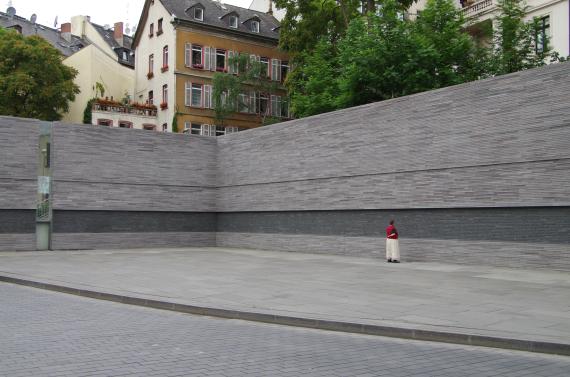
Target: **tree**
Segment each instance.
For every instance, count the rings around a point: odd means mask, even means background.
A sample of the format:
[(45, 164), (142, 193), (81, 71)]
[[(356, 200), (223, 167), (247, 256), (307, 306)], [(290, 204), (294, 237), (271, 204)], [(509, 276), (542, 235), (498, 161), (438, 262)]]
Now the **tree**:
[[(241, 54), (229, 59), (228, 64), (230, 68), (230, 72), (240, 72), (237, 76), (231, 73), (218, 73), (214, 74), (212, 82), (213, 87), (212, 92), (213, 106), (217, 123), (222, 126), (229, 115), (238, 111), (246, 112), (250, 113), (259, 112), (259, 98), (255, 97), (255, 101), (251, 101), (249, 92), (275, 94), (280, 89), (280, 85), (276, 82), (262, 78), (267, 77), (267, 70), (271, 68), (259, 61), (251, 60), (249, 55)], [(262, 125), (276, 123), (280, 119), (271, 117), (267, 112), (260, 113)]]
[(69, 101), (73, 101), (80, 88), (72, 82), (77, 74), (76, 70), (63, 64), (61, 53), (42, 38), (37, 36), (26, 37), (14, 31), (0, 29), (0, 94), (0, 114), (21, 117), (35, 118), (49, 121), (60, 120), (63, 114), (69, 110)]
[(315, 49), (312, 53), (308, 53), (302, 58), (305, 62), (304, 67), (292, 71), (288, 80), (290, 84), (289, 89), (291, 93), (291, 104), (293, 113), (298, 117), (302, 117), (335, 110), (338, 107), (337, 98), (339, 94), (338, 82), (337, 78), (340, 71), (338, 64), (337, 51), (335, 46), (327, 38), (323, 37), (318, 43)]
[(92, 124), (92, 111), (93, 103), (98, 99), (94, 98), (93, 98), (88, 101), (84, 110), (83, 123), (84, 124)]
[[(286, 14), (280, 25), (280, 46), (291, 55), (293, 61), (297, 63), (302, 54), (313, 50), (321, 38), (326, 38), (333, 43), (345, 34), (351, 21), (367, 13), (375, 13), (379, 7), (384, 5), (385, 0), (275, 0), (276, 6), (281, 9), (286, 9)], [(415, 0), (398, 0), (400, 10), (405, 11)]]
[(381, 9), (374, 14), (369, 13), (352, 21), (345, 35), (336, 42), (323, 38), (314, 50), (303, 57), (305, 64), (294, 71), (289, 80), (293, 109), (298, 117), (392, 98), (469, 81), (482, 75), (483, 68), (478, 59), (484, 52), (463, 29), (463, 17), (450, 0), (429, 0), (421, 18), (415, 22), (405, 20), (402, 16), (400, 4), (393, 0), (385, 0)]
[(489, 66), (488, 70), (490, 75), (500, 75), (537, 67), (544, 65), (552, 55), (548, 47), (548, 36), (540, 34), (539, 20), (535, 19), (531, 22), (525, 22), (524, 18), (527, 9), (522, 0), (498, 0), (498, 5), (500, 15), (497, 19), (497, 27), (493, 34), (493, 40), (494, 44), (489, 62)]

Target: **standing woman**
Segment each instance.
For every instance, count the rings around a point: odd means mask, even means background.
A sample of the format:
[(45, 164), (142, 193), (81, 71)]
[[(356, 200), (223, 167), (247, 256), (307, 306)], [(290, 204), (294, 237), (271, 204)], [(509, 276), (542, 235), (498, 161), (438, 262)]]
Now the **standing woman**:
[(394, 220), (391, 220), (389, 225), (386, 229), (387, 238), (386, 243), (386, 254), (387, 262), (399, 263), (400, 259), (400, 255), (398, 235), (397, 229), (394, 225)]

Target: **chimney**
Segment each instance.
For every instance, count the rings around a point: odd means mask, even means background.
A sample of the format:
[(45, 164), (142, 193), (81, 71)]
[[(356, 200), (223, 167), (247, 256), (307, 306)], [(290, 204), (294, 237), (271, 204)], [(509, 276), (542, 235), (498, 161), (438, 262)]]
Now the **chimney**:
[(272, 2), (272, 0), (269, 0), (269, 8), (267, 12), (268, 13), (266, 14), (273, 15)]
[(114, 38), (119, 45), (122, 46), (123, 46), (124, 43), (123, 38), (123, 22), (118, 22), (114, 24)]
[(61, 34), (62, 38), (66, 40), (67, 42), (71, 42), (71, 23), (65, 23), (61, 24)]

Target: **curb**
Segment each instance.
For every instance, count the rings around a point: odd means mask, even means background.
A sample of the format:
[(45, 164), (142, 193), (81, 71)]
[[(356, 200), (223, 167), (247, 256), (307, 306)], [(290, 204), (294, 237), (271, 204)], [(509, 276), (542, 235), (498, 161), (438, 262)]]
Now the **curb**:
[(417, 340), (440, 342), (475, 346), (479, 346), (542, 353), (570, 356), (570, 344), (557, 343), (483, 336), (479, 335), (423, 330), (363, 324), (277, 315), (206, 307), (183, 304), (178, 304), (165, 301), (154, 300), (73, 288), (64, 286), (4, 276), (0, 276), (0, 282), (4, 282), (96, 299), (157, 309), (167, 310), (190, 314), (259, 322), (324, 330)]

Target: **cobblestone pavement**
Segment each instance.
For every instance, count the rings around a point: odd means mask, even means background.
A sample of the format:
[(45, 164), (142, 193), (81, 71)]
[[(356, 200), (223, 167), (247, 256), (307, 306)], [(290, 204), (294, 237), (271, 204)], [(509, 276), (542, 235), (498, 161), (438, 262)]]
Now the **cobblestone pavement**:
[(316, 330), (189, 315), (90, 299), (8, 284), (0, 282), (0, 376), (246, 376), (542, 376), (570, 376), (570, 357), (537, 354), (513, 351), (396, 339)]

